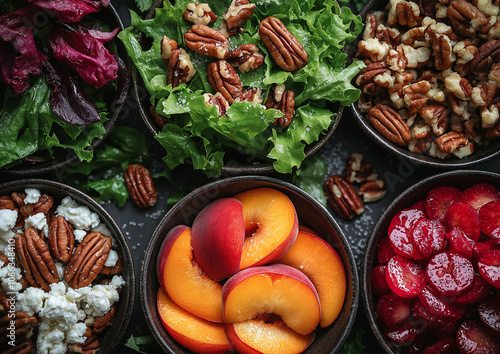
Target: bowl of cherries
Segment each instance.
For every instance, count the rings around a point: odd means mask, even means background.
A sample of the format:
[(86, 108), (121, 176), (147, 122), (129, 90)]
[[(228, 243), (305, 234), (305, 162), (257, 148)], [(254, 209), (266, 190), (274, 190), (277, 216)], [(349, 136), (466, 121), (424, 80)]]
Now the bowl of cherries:
[(377, 222), (368, 240), (362, 264), (362, 296), (369, 322), (382, 348), (388, 353), (500, 353), (500, 175), (489, 172), (468, 170), (448, 172), (429, 177), (407, 189), (392, 202)]

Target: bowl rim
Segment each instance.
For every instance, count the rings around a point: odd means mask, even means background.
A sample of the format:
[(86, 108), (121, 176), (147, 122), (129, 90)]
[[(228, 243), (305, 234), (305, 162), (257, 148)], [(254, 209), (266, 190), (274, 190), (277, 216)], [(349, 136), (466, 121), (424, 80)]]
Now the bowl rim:
[[(140, 115), (144, 123), (152, 135), (155, 138), (159, 131), (149, 113), (144, 107), (143, 102), (149, 95), (146, 90), (142, 78), (134, 64), (132, 74), (133, 94), (136, 101)], [(237, 165), (229, 164), (223, 164), (221, 171), (222, 176), (231, 176), (249, 174), (268, 174), (276, 172), (272, 161), (259, 161), (257, 158), (257, 164), (240, 164), (239, 161)], [(306, 156), (304, 160), (312, 156), (329, 141), (340, 122), (345, 107), (338, 102), (329, 102), (332, 106), (330, 110), (336, 115), (333, 122), (325, 133), (321, 134), (318, 140), (306, 146), (304, 151)], [(145, 19), (149, 19), (155, 15), (155, 10), (163, 4), (164, 0), (157, 0), (147, 14)], [(139, 37), (140, 41), (143, 33), (140, 33)]]
[[(124, 78), (124, 84), (118, 92), (115, 99), (107, 105), (110, 113), (108, 121), (104, 123), (105, 132), (101, 138), (97, 138), (92, 141), (90, 145), (89, 150), (93, 151), (100, 145), (113, 130), (118, 121), (118, 118), (125, 104), (129, 92), (131, 81), (131, 59), (126, 53), (123, 43), (117, 37), (113, 38), (117, 46), (117, 52), (113, 53), (123, 60), (127, 69), (127, 74)], [(72, 150), (66, 150), (66, 154), (64, 154), (58, 159), (30, 164), (25, 165), (21, 164), (5, 169), (0, 169), (0, 174), (4, 173), (9, 175), (20, 176), (28, 178), (46, 173), (53, 172), (73, 164), (79, 161), (78, 156)], [(106, 7), (102, 7), (99, 13), (89, 14), (90, 15), (96, 15), (103, 11), (110, 11), (110, 14), (118, 26), (120, 32), (125, 29), (121, 18), (116, 10), (111, 3)]]
[(481, 170), (454, 170), (439, 173), (429, 176), (417, 182), (403, 191), (388, 205), (373, 227), (371, 232), (368, 237), (361, 261), (361, 296), (365, 313), (372, 331), (376, 337), (380, 346), (389, 354), (397, 354), (398, 352), (394, 350), (394, 347), (390, 345), (386, 337), (382, 335), (375, 313), (371, 312), (370, 304), (373, 300), (373, 296), (370, 291), (370, 279), (373, 266), (373, 261), (370, 265), (370, 254), (376, 246), (375, 242), (380, 239), (375, 240), (376, 236), (380, 232), (383, 225), (387, 223), (386, 219), (394, 210), (396, 206), (404, 201), (407, 196), (415, 192), (420, 188), (436, 181), (444, 181), (448, 178), (453, 177), (478, 176), (486, 178), (492, 178), (500, 180), (500, 174), (493, 172)]
[[(174, 353), (159, 334), (152, 320), (152, 316), (148, 306), (148, 295), (145, 280), (147, 275), (148, 263), (152, 261), (154, 255), (152, 255), (153, 244), (158, 242), (161, 235), (161, 231), (172, 215), (176, 213), (190, 200), (202, 192), (229, 184), (247, 182), (261, 182), (273, 184), (283, 188), (288, 189), (304, 198), (316, 207), (334, 228), (343, 247), (346, 253), (348, 263), (343, 266), (348, 265), (351, 271), (351, 280), (353, 285), (351, 310), (346, 325), (340, 338), (330, 353), (336, 353), (343, 345), (353, 327), (358, 309), (360, 288), (359, 283), (359, 277), (355, 258), (352, 249), (344, 232), (328, 210), (320, 203), (306, 192), (293, 184), (271, 177), (259, 175), (246, 175), (225, 178), (214, 181), (197, 188), (185, 196), (172, 207), (164, 216), (155, 229), (151, 237), (145, 252), (141, 268), (140, 279), (140, 290), (141, 304), (146, 321), (150, 330), (158, 344), (162, 347), (165, 352)], [(154, 297), (156, 300), (156, 293)]]
[[(489, 146), (478, 146), (476, 150), (470, 155), (461, 159), (453, 157), (452, 159), (444, 159), (434, 158), (425, 154), (419, 154), (398, 146), (389, 141), (377, 131), (373, 127), (367, 120), (367, 115), (364, 115), (359, 109), (356, 102), (349, 104), (356, 122), (369, 138), (387, 151), (397, 156), (401, 156), (416, 165), (426, 166), (443, 170), (457, 168), (467, 168), (487, 161), (500, 155), (500, 143), (500, 139), (491, 140)], [(359, 14), (364, 22), (367, 14), (371, 13), (376, 10), (385, 10), (379, 4), (387, 4), (387, 1), (377, 0), (369, 0), (363, 7)], [(357, 44), (363, 35), (363, 31), (354, 42), (349, 45), (349, 53), (353, 54), (357, 52)], [(497, 144), (499, 146), (495, 149), (490, 146)], [(488, 150), (492, 150), (490, 153)]]
[(74, 195), (86, 202), (92, 211), (97, 211), (100, 218), (104, 218), (109, 225), (114, 238), (121, 243), (124, 261), (129, 264), (129, 279), (127, 281), (129, 287), (129, 291), (128, 295), (129, 299), (124, 312), (125, 316), (119, 325), (120, 328), (115, 336), (109, 339), (111, 344), (108, 350), (113, 351), (120, 343), (128, 327), (133, 311), (135, 299), (135, 272), (133, 258), (127, 241), (122, 231), (112, 216), (98, 203), (88, 195), (73, 187), (60, 182), (39, 178), (27, 178), (7, 182), (0, 184), (0, 194), (3, 190), (15, 188), (24, 189), (33, 186), (41, 186), (58, 189), (65, 193), (71, 197)]

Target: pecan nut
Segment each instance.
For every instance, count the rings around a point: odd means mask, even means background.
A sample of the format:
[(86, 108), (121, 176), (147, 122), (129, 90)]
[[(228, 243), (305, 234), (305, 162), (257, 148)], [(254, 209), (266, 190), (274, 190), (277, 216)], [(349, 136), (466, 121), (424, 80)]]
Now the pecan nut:
[(200, 54), (222, 59), (226, 57), (229, 47), (229, 42), (225, 36), (220, 32), (214, 29), (204, 25), (193, 25), (192, 28), (187, 31), (184, 36), (185, 43), (188, 48)]
[(351, 219), (364, 212), (364, 208), (363, 203), (353, 186), (346, 181), (339, 175), (333, 175), (326, 180), (323, 187), (329, 205), (339, 217), (345, 220)]
[(424, 120), (432, 129), (435, 135), (438, 136), (444, 134), (448, 126), (449, 110), (447, 106), (443, 105), (439, 105), (430, 105), (423, 107), (420, 111), (421, 116)]
[(178, 49), (178, 45), (176, 41), (165, 36), (161, 40), (160, 44), (161, 54), (161, 59), (168, 63), (168, 61), (171, 57), (174, 50)]
[(26, 194), (24, 193), (19, 194), (15, 192), (11, 193), (11, 198), (18, 204), (21, 215), (25, 218), (29, 216), (34, 214), (41, 213), (47, 214), (53, 206), (53, 198), (45, 194), (41, 195), (36, 203), (25, 203), (24, 198), (25, 200)]
[(218, 17), (211, 9), (207, 3), (188, 3), (185, 11), (183, 14), (183, 18), (187, 21), (200, 25), (207, 25), (216, 21)]
[(261, 87), (257, 88), (253, 87), (255, 88), (250, 88), (243, 92), (235, 101), (239, 101), (242, 102), (244, 101), (249, 102), (253, 102), (256, 104), (262, 104), (262, 91)]
[(180, 48), (173, 51), (171, 57), (168, 62), (167, 76), (166, 79), (167, 85), (171, 84), (173, 88), (180, 85), (180, 83), (185, 83), (191, 80), (196, 72), (189, 55), (184, 49)]
[(397, 2), (395, 7), (392, 6), (388, 16), (388, 25), (391, 26), (398, 24), (401, 26), (406, 26), (413, 27), (417, 26), (419, 18), (420, 12), (419, 6), (415, 2), (402, 1)]
[(363, 197), (363, 201), (365, 203), (378, 201), (384, 197), (386, 193), (386, 185), (384, 179), (378, 179), (366, 182), (359, 187), (358, 194)]
[(444, 79), (444, 83), (447, 90), (455, 95), (458, 99), (463, 100), (468, 100), (472, 93), (472, 88), (467, 79), (462, 77), (457, 73), (453, 73)]
[(279, 67), (287, 71), (297, 71), (306, 65), (308, 61), (308, 54), (296, 38), (290, 32), (280, 20), (274, 17), (267, 17), (266, 19), (262, 20), (259, 26), (259, 34), (266, 47)]
[(216, 92), (220, 92), (225, 99), (231, 104), (238, 97), (242, 94), (243, 87), (240, 79), (234, 68), (225, 60), (219, 60), (209, 64), (207, 70), (208, 81)]
[(497, 64), (500, 63), (500, 39), (495, 40), (490, 40), (485, 43), (480, 47), (478, 49), (473, 59), (470, 63), (470, 69), (475, 72), (489, 72), (491, 69), (493, 64)]
[(294, 98), (294, 92), (290, 90), (286, 90), (285, 83), (281, 85), (275, 85), (270, 91), (267, 99), (265, 103), (266, 109), (271, 109), (269, 108), (280, 110), (285, 116), (275, 118), (274, 125), (285, 128), (289, 126), (293, 119), (295, 101)]
[(358, 86), (362, 89), (363, 93), (367, 94), (375, 91), (381, 87), (373, 80), (377, 77), (386, 73), (390, 73), (388, 65), (384, 62), (378, 62), (370, 64), (364, 69), (360, 71), (355, 81)]
[(217, 107), (219, 117), (226, 116), (226, 113), (230, 106), (228, 102), (220, 92), (218, 92), (214, 95), (213, 95), (209, 93), (205, 93), (204, 95), (205, 103), (209, 106), (213, 106)]
[(122, 257), (120, 253), (118, 253), (118, 257), (119, 257), (114, 266), (106, 267), (108, 266), (103, 266), (100, 272), (101, 274), (108, 275), (113, 275), (121, 273), (123, 269), (123, 261)]
[(233, 0), (225, 14), (223, 15), (223, 19), (227, 25), (227, 28), (230, 30), (236, 28), (240, 26), (249, 19), (250, 19), (253, 14), (256, 5), (251, 3), (247, 0)]
[(390, 107), (383, 104), (377, 104), (376, 106), (372, 107), (368, 113), (368, 117), (370, 122), (378, 132), (390, 141), (400, 146), (407, 146), (411, 139), (411, 133), (408, 124), (401, 118), (400, 114)]
[(457, 133), (452, 131), (438, 137), (435, 141), (439, 149), (443, 152), (448, 153), (452, 153), (457, 149), (468, 145), (469, 141), (466, 135), (461, 133)]
[(116, 308), (113, 304), (108, 311), (104, 315), (95, 317), (92, 329), (92, 332), (97, 334), (102, 332), (111, 325), (111, 322), (115, 314)]
[(347, 182), (352, 183), (362, 183), (368, 181), (376, 180), (378, 176), (375, 172), (375, 167), (373, 164), (369, 163), (363, 161), (363, 155), (359, 154), (352, 154), (349, 158), (346, 164), (345, 174), (345, 178)]
[(408, 107), (409, 113), (411, 115), (417, 112), (427, 103), (428, 99), (426, 95), (429, 91), (431, 87), (430, 83), (425, 80), (408, 85), (403, 88), (404, 100), (406, 106)]
[(222, 22), (219, 26), (219, 31), (227, 38), (240, 34), (244, 32), (244, 28), (243, 26), (239, 26), (232, 29), (229, 29), (226, 22)]
[(22, 267), (24, 271), (24, 276), (27, 282), (34, 287), (40, 287), (46, 292), (50, 291), (50, 284), (59, 282), (59, 278), (55, 264), (50, 254), (49, 248), (42, 237), (33, 228), (29, 228), (22, 234), (18, 234), (14, 236), (18, 262)]
[(264, 56), (260, 52), (259, 48), (253, 44), (244, 44), (234, 49), (227, 54), (226, 60), (234, 67), (238, 67), (241, 72), (246, 72), (257, 69), (264, 61)]
[(76, 289), (87, 286), (94, 280), (101, 271), (108, 257), (111, 247), (112, 241), (110, 237), (106, 236), (99, 232), (92, 232), (85, 236), (85, 237), (75, 250), (64, 271), (64, 279), (70, 287)]
[(452, 26), (458, 33), (466, 37), (474, 37), (477, 30), (488, 23), (486, 16), (476, 7), (472, 4), (464, 0), (453, 0), (448, 7), (447, 14)]
[(70, 352), (79, 353), (94, 354), (99, 347), (99, 341), (97, 335), (92, 333), (83, 343), (76, 343), (68, 344), (68, 348)]
[(157, 198), (157, 194), (153, 180), (148, 169), (141, 165), (137, 164), (131, 164), (125, 171), (124, 175), (126, 186), (132, 199), (137, 206), (142, 209), (155, 205)]
[(73, 252), (74, 242), (75, 239), (72, 228), (63, 216), (59, 215), (52, 222), (50, 226), (49, 242), (51, 255), (56, 259), (66, 263), (70, 258)]
[(15, 202), (13, 200), (10, 196), (4, 195), (6, 196), (0, 196), (0, 210), (4, 209), (15, 210), (16, 208)]

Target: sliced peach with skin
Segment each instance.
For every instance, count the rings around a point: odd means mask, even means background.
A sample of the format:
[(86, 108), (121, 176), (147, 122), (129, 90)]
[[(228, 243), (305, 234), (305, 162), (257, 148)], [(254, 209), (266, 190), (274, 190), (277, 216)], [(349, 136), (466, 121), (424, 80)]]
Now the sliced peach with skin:
[(170, 230), (165, 237), (161, 245), (158, 253), (157, 264), (157, 276), (159, 281), (162, 288), (165, 288), (164, 283), (164, 270), (167, 259), (168, 254), (174, 242), (180, 234), (186, 231), (189, 227), (182, 225), (177, 225)]
[(273, 314), (280, 317), (283, 322), (294, 331), (302, 335), (306, 335), (312, 332), (319, 324), (320, 316), (320, 307), (318, 294), (313, 284), (302, 272), (283, 264), (272, 264), (274, 265), (252, 267), (239, 272), (227, 280), (223, 287), (222, 292), (224, 319), (226, 324), (238, 323), (267, 314)]
[(221, 198), (207, 205), (196, 217), (192, 226), (192, 234), (191, 241), (195, 260), (211, 279), (217, 281), (221, 281), (236, 273), (239, 269), (243, 246), (245, 239), (245, 225), (242, 210), (242, 203), (238, 200), (234, 198)]
[(259, 354), (270, 353), (291, 354), (304, 352), (313, 341), (315, 337), (315, 331), (305, 336), (295, 332), (288, 327), (280, 320), (269, 323), (260, 319), (252, 319), (243, 322), (226, 325), (225, 329), (226, 335), (233, 347), (238, 353), (245, 354)]
[(240, 266), (240, 270), (253, 266), (263, 265), (274, 261), (281, 257), (291, 246), (295, 241), (298, 231), (298, 220), (294, 205), (288, 197), (283, 193), (275, 189), (269, 188), (257, 188), (240, 193), (234, 197), (241, 201), (243, 206), (243, 214), (245, 222), (245, 230), (247, 237), (245, 238)]
[(304, 232), (299, 232), (297, 239), (294, 244), (286, 254), (277, 261), (279, 263), (288, 265), (303, 272), (313, 283), (318, 293), (321, 306), (321, 318), (320, 323), (321, 327), (327, 327), (337, 318), (343, 306), (346, 292), (346, 279), (344, 267), (340, 257), (333, 247), (320, 237)]
[(167, 331), (179, 344), (196, 353), (206, 353), (215, 354), (232, 353), (232, 348), (225, 334), (224, 325), (219, 323), (210, 322), (200, 318), (186, 311), (174, 303), (162, 287), (158, 288), (157, 303), (157, 308), (162, 324)]
[(165, 252), (166, 261), (165, 261), (163, 282), (164, 288), (170, 297), (178, 306), (191, 313), (206, 320), (223, 323), (222, 304), (221, 296), (222, 292), (222, 286), (218, 283), (208, 277), (199, 266), (194, 259), (191, 244), (191, 228), (186, 228), (183, 232), (179, 233), (178, 232), (168, 233), (167, 237), (174, 239), (165, 241), (171, 245)]

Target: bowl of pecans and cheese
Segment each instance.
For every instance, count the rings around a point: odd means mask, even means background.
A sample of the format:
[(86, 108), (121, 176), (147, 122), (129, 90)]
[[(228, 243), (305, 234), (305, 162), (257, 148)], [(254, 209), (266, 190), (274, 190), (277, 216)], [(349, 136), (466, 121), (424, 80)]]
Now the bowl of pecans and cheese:
[(499, 118), (500, 100), (500, 38), (499, 3), (493, 0), (468, 2), (463, 0), (453, 0), (449, 2), (436, 2), (393, 0), (388, 6), (387, 1), (373, 0), (366, 5), (361, 14), (365, 22), (365, 28), (357, 44), (350, 48), (350, 54), (366, 63), (366, 67), (355, 79), (355, 83), (363, 92), (358, 102), (351, 105), (358, 123), (368, 136), (390, 152), (400, 155), (416, 164), (440, 168), (466, 167), (483, 162), (500, 154), (500, 122)]
[(123, 234), (111, 217), (98, 203), (78, 190), (57, 182), (39, 179), (28, 179), (0, 184), (0, 317), (7, 322), (15, 318), (14, 325), (6, 334), (10, 339), (0, 344), (0, 351), (54, 353), (88, 352), (92, 351), (111, 352), (119, 343), (129, 322), (134, 302), (134, 272), (131, 254)]

